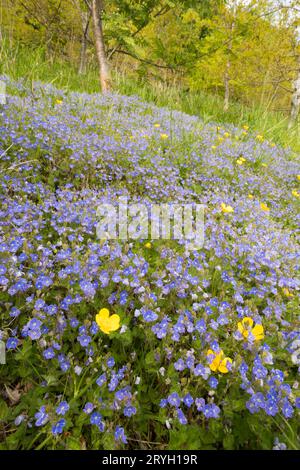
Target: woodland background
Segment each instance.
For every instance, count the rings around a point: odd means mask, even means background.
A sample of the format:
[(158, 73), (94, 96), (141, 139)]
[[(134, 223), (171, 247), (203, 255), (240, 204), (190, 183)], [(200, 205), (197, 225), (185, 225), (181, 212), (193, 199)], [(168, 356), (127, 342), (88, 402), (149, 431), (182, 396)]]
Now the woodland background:
[[(207, 120), (228, 121), (253, 125), (270, 137), (279, 137), (280, 143), (297, 145), (299, 141), (299, 127), (297, 123), (300, 101), (300, 6), (298, 1), (258, 0), (201, 0), (2, 0), (0, 12), (1, 66), (0, 72), (15, 76), (52, 81), (59, 86), (66, 86), (88, 92), (98, 91), (98, 64), (102, 75), (102, 90), (106, 91), (103, 76), (107, 74), (107, 88), (127, 94), (137, 93), (162, 105), (174, 106), (192, 114), (198, 114)], [(99, 58), (93, 10), (98, 17), (103, 48)], [(285, 134), (289, 126), (289, 139)]]

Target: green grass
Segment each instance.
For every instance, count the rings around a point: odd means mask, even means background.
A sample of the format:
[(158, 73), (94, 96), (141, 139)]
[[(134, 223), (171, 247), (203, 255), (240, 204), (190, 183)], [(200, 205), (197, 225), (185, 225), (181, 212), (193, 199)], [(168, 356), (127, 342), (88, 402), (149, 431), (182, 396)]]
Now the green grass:
[[(127, 95), (138, 95), (145, 101), (152, 102), (160, 106), (165, 106), (199, 116), (206, 122), (214, 121), (222, 124), (229, 123), (239, 126), (246, 124), (255, 132), (262, 134), (268, 139), (285, 147), (290, 147), (296, 152), (300, 152), (300, 123), (296, 124), (292, 129), (288, 129), (288, 116), (282, 113), (272, 112), (260, 106), (247, 107), (239, 103), (232, 103), (228, 112), (224, 113), (222, 97), (204, 92), (190, 92), (178, 87), (165, 85), (160, 82), (139, 81), (119, 73), (114, 73), (113, 78), (115, 89), (119, 93)], [(90, 93), (99, 92), (99, 85), (97, 68), (90, 66), (85, 75), (78, 75), (76, 67), (69, 63), (61, 60), (46, 60), (43, 48), (34, 49), (19, 45), (10, 50), (4, 42), (0, 50), (0, 73), (4, 73), (16, 79), (21, 77), (30, 82), (37, 80), (54, 84), (59, 88)]]

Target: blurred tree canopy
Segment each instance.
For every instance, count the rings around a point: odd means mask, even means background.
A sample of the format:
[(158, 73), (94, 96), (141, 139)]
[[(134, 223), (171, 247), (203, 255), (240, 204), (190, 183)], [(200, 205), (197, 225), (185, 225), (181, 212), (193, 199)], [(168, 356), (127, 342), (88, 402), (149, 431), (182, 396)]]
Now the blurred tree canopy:
[[(206, 90), (224, 97), (224, 109), (228, 108), (233, 99), (248, 104), (267, 104), (271, 109), (288, 111), (292, 100), (293, 87), (299, 73), (299, 10), (295, 1), (283, 2), (271, 0), (107, 0), (101, 3), (100, 20), (102, 24), (106, 57), (111, 69), (144, 80), (160, 80), (181, 85), (187, 89)], [(77, 67), (80, 73), (84, 73), (86, 67), (97, 67), (94, 43), (94, 31), (90, 14), (91, 2), (84, 0), (2, 0), (0, 38), (8, 43), (12, 48), (18, 45), (35, 48), (43, 48), (47, 59), (67, 61)]]

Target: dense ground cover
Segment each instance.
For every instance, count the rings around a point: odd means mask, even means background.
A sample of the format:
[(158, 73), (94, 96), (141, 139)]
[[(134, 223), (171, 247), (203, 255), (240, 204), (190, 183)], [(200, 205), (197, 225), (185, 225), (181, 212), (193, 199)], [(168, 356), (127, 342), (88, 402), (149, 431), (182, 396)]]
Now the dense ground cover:
[[(299, 228), (300, 170), (299, 159), (289, 151), (276, 146), (247, 128), (203, 124), (199, 118), (144, 103), (138, 98), (113, 94), (104, 96), (62, 91), (51, 86), (36, 83), (32, 88), (4, 77), (10, 95), (0, 114), (1, 190), (0, 234), (1, 338), (5, 342), (7, 364), (1, 366), (0, 431), (2, 449), (54, 448), (91, 449), (132, 448), (249, 449), (281, 447), (298, 448), (300, 393), (298, 382), (300, 358), (299, 297)], [(135, 202), (195, 202), (205, 204), (205, 244), (201, 250), (190, 252), (181, 242), (159, 240), (99, 241), (96, 236), (97, 206), (102, 202), (116, 203), (121, 195)], [(103, 308), (118, 316), (110, 332), (96, 314)]]

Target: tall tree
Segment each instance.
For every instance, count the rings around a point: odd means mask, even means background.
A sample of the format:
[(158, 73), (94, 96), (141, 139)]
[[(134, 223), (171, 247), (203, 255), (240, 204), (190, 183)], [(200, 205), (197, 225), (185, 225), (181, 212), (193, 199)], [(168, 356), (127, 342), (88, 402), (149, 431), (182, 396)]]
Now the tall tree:
[(293, 92), (291, 101), (291, 105), (290, 118), (289, 127), (293, 127), (292, 126), (296, 121), (299, 114), (300, 108), (300, 56), (299, 54), (298, 61), (298, 71), (297, 76), (293, 84)]
[(105, 93), (112, 89), (112, 84), (110, 70), (106, 54), (104, 38), (102, 21), (102, 17), (104, 9), (102, 0), (85, 0), (85, 2), (89, 9), (91, 13), (93, 21), (96, 53), (98, 62), (99, 70), (99, 79), (102, 92)]
[(78, 71), (79, 74), (83, 74), (86, 70), (87, 54), (88, 39), (89, 31), (91, 16), (91, 12), (89, 8), (86, 8), (85, 4), (79, 0), (72, 0), (73, 3), (80, 16), (82, 33), (81, 36), (80, 55), (80, 59)]

